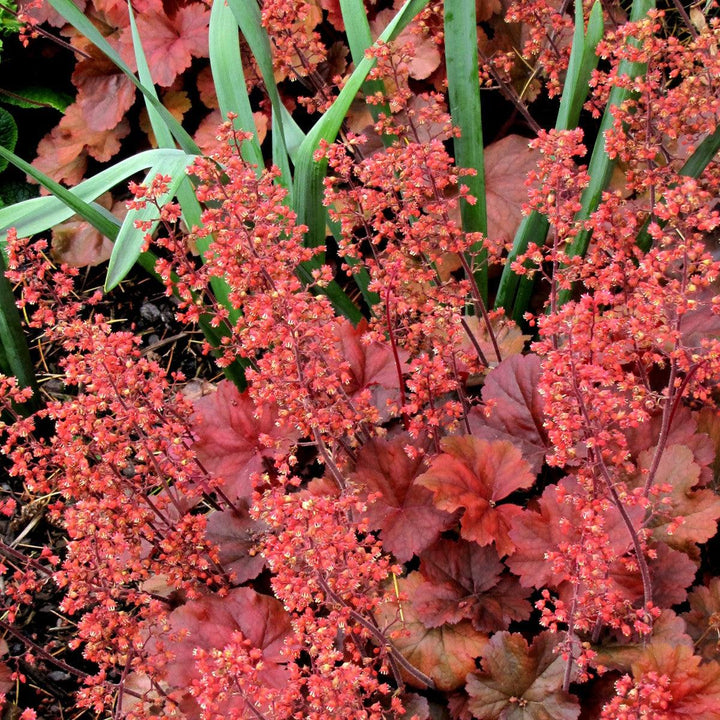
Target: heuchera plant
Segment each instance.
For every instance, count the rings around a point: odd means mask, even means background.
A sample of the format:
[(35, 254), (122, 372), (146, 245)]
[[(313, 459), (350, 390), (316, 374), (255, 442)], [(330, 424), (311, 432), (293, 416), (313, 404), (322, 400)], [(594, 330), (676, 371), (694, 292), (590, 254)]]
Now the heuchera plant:
[[(40, 504), (59, 544), (22, 542), (31, 528), (3, 540), (0, 688), (26, 719), (59, 711), (50, 691), (15, 691), (16, 683), (55, 673), (75, 684), (74, 708), (101, 717), (267, 720), (351, 718), (530, 720), (720, 719), (719, 582), (711, 557), (719, 519), (717, 385), (720, 375), (719, 264), (711, 242), (718, 227), (720, 79), (720, 21), (696, 7), (691, 18), (679, 4), (675, 11), (609, 12), (587, 108), (589, 116), (608, 111), (589, 164), (586, 133), (570, 121), (537, 131), (530, 143), (525, 220), (517, 235), (467, 221), (478, 202), (493, 219), (492, 163), (488, 163), (488, 194), (478, 199), (468, 189), (477, 169), (457, 166), (450, 151), (463, 138), (439, 91), (416, 94), (411, 76), (417, 43), (374, 43), (366, 55), (375, 63), (362, 88), (376, 119), (364, 135), (347, 129), (338, 143), (319, 132), (312, 160), (326, 169), (323, 196), (334, 246), (313, 243), (312, 211), (296, 199), (306, 189), (290, 182), (289, 167), (260, 167), (245, 156), (257, 136), (238, 128), (235, 115), (220, 127), (214, 152), (196, 158), (188, 170), (202, 215), (191, 228), (182, 221), (188, 205), (172, 201), (174, 176), (131, 185), (136, 222), (182, 322), (207, 328), (207, 350), (232, 377), (200, 397), (143, 350), (140, 339), (104, 316), (101, 292), (88, 297), (76, 290), (77, 269), (52, 265), (45, 242), (7, 234), (8, 279), (20, 290), (19, 308), (63, 379), (39, 411), (27, 411), (33, 390), (3, 376), (2, 447), (12, 486), (0, 509), (16, 533)], [(536, 92), (564, 95), (563, 75), (575, 70), (568, 40), (574, 23), (551, 2), (522, 0), (507, 11), (521, 30), (522, 51), (536, 62)], [(314, 4), (263, 3), (263, 22), (274, 44), (276, 72), (317, 79), (317, 64), (327, 51), (311, 20)], [(523, 113), (529, 85), (499, 46), (481, 62), (482, 81), (496, 84)], [(23, 632), (34, 607), (59, 597), (57, 637), (73, 636), (71, 643)], [(432, 6), (421, 14), (416, 30), (439, 54), (452, 7)], [(305, 105), (331, 114), (338, 106), (330, 85)], [(596, 7), (576, 10), (575, 38), (590, 32)], [(354, 322), (337, 312), (338, 287), (354, 297)], [(502, 294), (512, 276), (518, 299)], [(481, 20), (497, 11), (480, 3)]]

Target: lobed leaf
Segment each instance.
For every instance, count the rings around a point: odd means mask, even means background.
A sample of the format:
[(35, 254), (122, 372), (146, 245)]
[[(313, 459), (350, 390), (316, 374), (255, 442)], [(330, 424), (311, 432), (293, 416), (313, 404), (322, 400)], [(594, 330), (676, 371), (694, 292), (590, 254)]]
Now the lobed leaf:
[(413, 604), (419, 618), (429, 627), (437, 627), (446, 623), (456, 623), (465, 619), (470, 620), (476, 630), (489, 632), (508, 627), (510, 622), (526, 620), (530, 615), (532, 608), (527, 599), (528, 591), (523, 591), (515, 578), (503, 575), (504, 566), (493, 548), (461, 540), (454, 541), (442, 539), (420, 555), (420, 572), (426, 580), (418, 587), (413, 599)]
[(609, 669), (626, 672), (630, 670), (632, 664), (636, 662), (644, 655), (649, 643), (665, 643), (677, 646), (684, 645), (693, 648), (693, 640), (686, 632), (686, 627), (683, 619), (670, 609), (666, 609), (654, 620), (651, 636), (627, 638), (623, 636), (603, 639), (601, 644), (594, 645), (593, 649), (597, 652), (593, 659), (593, 664), (601, 665)]
[(508, 534), (513, 518), (523, 511), (520, 507), (512, 504), (498, 505), (500, 501), (516, 490), (531, 487), (535, 478), (519, 450), (510, 441), (488, 441), (470, 436), (444, 438), (441, 443), (443, 453), (433, 459), (429, 470), (417, 480), (419, 484), (433, 491), (435, 504), (439, 509), (451, 512), (460, 509), (464, 510), (461, 520), (461, 536), (485, 546), (494, 541), (501, 556), (513, 552), (514, 546)]
[(232, 588), (224, 597), (212, 595), (189, 601), (172, 612), (168, 618), (170, 633), (179, 639), (172, 646), (173, 659), (166, 668), (166, 680), (172, 687), (186, 690), (197, 675), (193, 658), (195, 648), (223, 648), (233, 633), (238, 631), (257, 648), (262, 651), (265, 667), (264, 677), (269, 685), (282, 688), (289, 679), (289, 672), (286, 668), (287, 658), (284, 651), (291, 632), (290, 618), (279, 601), (272, 597), (262, 595), (247, 587)]
[(236, 510), (229, 510), (212, 512), (208, 518), (205, 536), (208, 542), (213, 543), (218, 549), (218, 561), (225, 571), (233, 575), (233, 581), (238, 584), (244, 583), (257, 577), (265, 566), (265, 558), (258, 550), (259, 541), (267, 527), (264, 523), (251, 518), (248, 511), (248, 503), (244, 501), (236, 502)]
[(482, 657), (482, 672), (468, 675), (467, 689), (470, 699), (468, 706), (476, 720), (572, 720), (576, 720), (580, 713), (580, 707), (577, 699), (562, 689), (566, 663), (562, 654), (556, 651), (558, 639), (554, 633), (544, 632), (537, 636), (530, 647), (520, 633), (499, 632), (492, 637)]
[[(563, 500), (566, 494), (577, 490), (577, 482), (568, 477), (563, 479), (559, 485), (548, 485), (538, 502), (538, 510), (526, 509), (514, 517), (509, 535), (515, 546), (515, 552), (505, 561), (511, 571), (520, 577), (521, 585), (540, 589), (546, 587), (557, 588), (566, 578), (556, 573), (546, 557), (547, 553), (579, 541), (583, 522), (573, 504)], [(622, 557), (631, 546), (630, 536), (618, 511), (612, 507), (607, 510), (605, 531), (609, 539), (610, 547), (617, 557)], [(640, 527), (644, 519), (644, 510), (638, 506), (626, 508), (635, 527)]]
[(541, 361), (536, 354), (512, 356), (504, 360), (496, 367), (489, 372), (482, 390), (482, 399), (490, 409), (487, 419), (487, 425), (500, 431), (514, 441), (523, 449), (526, 460), (531, 463), (533, 470), (538, 471), (548, 447), (548, 441), (544, 426), (544, 400), (538, 391), (538, 384), (542, 372)]
[(108, 57), (113, 61), (116, 65), (145, 96), (172, 130), (173, 135), (181, 148), (191, 155), (199, 152), (197, 145), (174, 117), (156, 99), (148, 88), (142, 84), (116, 51), (93, 24), (71, 0), (48, 0), (49, 4), (64, 18)]
[(720, 652), (720, 578), (713, 577), (704, 585), (697, 586), (688, 596), (690, 610), (682, 615), (687, 625), (687, 631), (705, 659), (719, 659)]
[(193, 427), (196, 439), (192, 447), (205, 468), (215, 476), (222, 479), (223, 492), (231, 498), (249, 498), (253, 491), (252, 476), (265, 471), (265, 461), (271, 461), (278, 454), (286, 453), (298, 438), (296, 431), (279, 421), (276, 407), (267, 406), (257, 407), (246, 392), (241, 393), (234, 384), (228, 381), (220, 381), (215, 392), (198, 398), (194, 403)]
[[(391, 409), (399, 404), (400, 393), (398, 373), (392, 349), (388, 344), (375, 341), (364, 343), (363, 338), (367, 332), (368, 324), (364, 317), (355, 327), (349, 320), (342, 318), (337, 323), (335, 332), (343, 357), (347, 360), (351, 375), (345, 389), (348, 395), (352, 398), (361, 393), (369, 392), (372, 398), (372, 403), (378, 410), (383, 421), (391, 417)], [(401, 367), (405, 369), (407, 352), (399, 348), (398, 353), (401, 360)]]
[(372, 439), (360, 450), (351, 480), (358, 486), (361, 497), (379, 494), (368, 506), (367, 514), (372, 528), (380, 530), (383, 547), (394, 554), (399, 561), (404, 562), (427, 548), (437, 540), (442, 532), (450, 528), (455, 522), (455, 517), (435, 507), (431, 493), (415, 481), (425, 468), (422, 458), (410, 459), (404, 449), (407, 445), (417, 443), (405, 433), (390, 440)]
[[(661, 456), (655, 477), (655, 485), (668, 485), (672, 488), (669, 493), (660, 494), (660, 501), (667, 500), (667, 504), (661, 506), (660, 512), (650, 523), (654, 538), (680, 550), (691, 551), (694, 543), (705, 543), (717, 533), (717, 522), (720, 517), (720, 498), (712, 489), (695, 489), (700, 480), (700, 466), (695, 463), (692, 450), (684, 445), (672, 444), (667, 447)], [(655, 452), (645, 451), (639, 455), (639, 468), (647, 472)], [(681, 519), (681, 524), (675, 528), (676, 519)]]
[(685, 644), (676, 645), (660, 642), (653, 642), (648, 645), (643, 653), (632, 665), (632, 674), (634, 679), (638, 680), (653, 673), (652, 677), (666, 676), (671, 680), (668, 689), (671, 700), (669, 704), (664, 710), (664, 720), (685, 720), (692, 717), (704, 720), (720, 720), (720, 664), (714, 660), (703, 664), (700, 656), (694, 654), (693, 648)]
[[(405, 578), (398, 579), (398, 591), (410, 599), (397, 604), (387, 604), (380, 607), (376, 613), (381, 626), (389, 627), (388, 632), (394, 645), (411, 664), (433, 680), (437, 689), (444, 691), (452, 691), (462, 686), (468, 673), (475, 669), (475, 659), (483, 654), (488, 643), (487, 635), (476, 631), (468, 620), (455, 624), (445, 624), (436, 628), (427, 628), (418, 616), (412, 600), (423, 580), (419, 572), (412, 572)], [(414, 681), (412, 677), (406, 677), (407, 682), (413, 686)]]

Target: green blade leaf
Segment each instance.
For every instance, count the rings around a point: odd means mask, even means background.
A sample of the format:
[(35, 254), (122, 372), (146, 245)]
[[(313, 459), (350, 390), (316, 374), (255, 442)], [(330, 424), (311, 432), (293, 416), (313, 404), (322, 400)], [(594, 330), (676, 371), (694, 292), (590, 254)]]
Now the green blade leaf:
[[(299, 150), (296, 162), (295, 184), (304, 190), (295, 199), (294, 207), (298, 215), (299, 222), (308, 226), (309, 230), (305, 242), (312, 247), (316, 247), (324, 242), (325, 234), (325, 210), (322, 204), (323, 190), (323, 181), (326, 171), (326, 162), (315, 162), (313, 155), (322, 140), (333, 143), (352, 102), (376, 61), (365, 57), (358, 65), (333, 103), (308, 133)], [(379, 37), (379, 42), (389, 42), (396, 38), (426, 4), (428, 0), (407, 0)]]
[[(460, 129), (461, 135), (453, 140), (456, 166), (475, 170), (475, 175), (463, 177), (462, 181), (476, 201), (473, 205), (462, 199), (460, 205), (462, 228), (466, 233), (477, 232), (487, 235), (487, 221), (482, 123), (479, 78), (475, 0), (445, 0), (445, 48), (448, 88), (451, 113), (454, 125)], [(471, 248), (469, 260), (479, 292), (487, 303), (487, 254), (479, 243)]]
[[(138, 172), (155, 165), (161, 166), (182, 157), (189, 157), (182, 150), (172, 149), (156, 149), (142, 152), (124, 160), (84, 181), (71, 190), (59, 185), (16, 156), (8, 158), (24, 172), (33, 176), (52, 193), (54, 187), (59, 188), (57, 196), (50, 196), (34, 198), (0, 209), (0, 237), (4, 236), (10, 227), (16, 227), (19, 237), (29, 237), (46, 230), (78, 213), (82, 215), (81, 208), (90, 203), (105, 192), (123, 182)], [(120, 224), (118, 220), (107, 236), (113, 239), (116, 235)], [(81, 205), (74, 205), (64, 199), (68, 195)]]
[[(112, 223), (106, 215), (65, 188), (5, 148), (0, 146), (0, 156), (12, 163), (21, 170), (35, 179), (44, 187), (63, 202), (66, 206), (72, 210), (71, 215), (76, 213), (92, 224), (98, 231), (110, 238), (114, 238), (117, 233), (117, 225)], [(15, 209), (14, 206), (0, 210), (0, 216)], [(40, 199), (28, 200), (27, 204), (35, 202)]]
[[(138, 230), (135, 226), (135, 222), (152, 220), (157, 217), (158, 211), (154, 204), (148, 203), (146, 207), (128, 212), (116, 237), (108, 268), (105, 289), (107, 291), (115, 287), (126, 275), (138, 259), (143, 249), (145, 235), (153, 233), (158, 224), (159, 220), (154, 220), (147, 231)], [(194, 158), (188, 154), (176, 159), (172, 164), (166, 163), (152, 167), (148, 173), (144, 181), (147, 185), (159, 174), (170, 177), (167, 192), (161, 195), (157, 200), (158, 205), (162, 206), (174, 197), (182, 183), (187, 181), (186, 169), (191, 163)]]
[(272, 107), (272, 130), (273, 162), (281, 170), (281, 182), (288, 190), (292, 198), (292, 179), (289, 158), (294, 158), (296, 150), (304, 135), (282, 103), (275, 81), (270, 41), (262, 25), (260, 9), (256, 0), (228, 0), (228, 4), (245, 39), (250, 47), (265, 85)]
[[(612, 174), (616, 161), (611, 159), (606, 153), (605, 134), (612, 126), (614, 122), (613, 109), (623, 103), (630, 95), (629, 90), (615, 86), (611, 91), (588, 167), (590, 181), (581, 198), (581, 209), (575, 218), (578, 223), (588, 219), (598, 206)], [(590, 243), (591, 230), (580, 230), (567, 251), (568, 257), (584, 256)], [(655, 0), (634, 0), (630, 16), (630, 22), (636, 22), (646, 16), (649, 10), (655, 7)], [(620, 75), (635, 79), (647, 70), (644, 64), (622, 60), (618, 71)], [(571, 298), (571, 291), (565, 290), (558, 293), (558, 303), (563, 304)]]
[(589, 92), (589, 82), (592, 72), (597, 66), (599, 59), (595, 52), (597, 45), (603, 36), (604, 26), (601, 2), (596, 1), (591, 10), (588, 21), (587, 33), (584, 29), (583, 7), (581, 3), (576, 3), (574, 37), (558, 117), (556, 123), (556, 129), (570, 129), (577, 126), (582, 108)]
[(513, 246), (505, 261), (495, 301), (495, 308), (504, 308), (507, 315), (517, 321), (521, 320), (527, 308), (526, 304), (517, 299), (519, 285), (523, 276), (518, 275), (510, 268), (518, 256), (526, 252), (530, 241), (540, 244), (543, 244), (549, 228), (548, 218), (534, 210), (530, 215), (524, 217), (517, 231), (513, 242)]
[[(37, 383), (31, 358), (10, 282), (5, 278), (6, 264), (4, 254), (0, 252), (0, 339), (6, 362), (7, 368), (17, 379), (21, 386), (33, 388), (37, 392)], [(32, 409), (37, 406), (37, 400), (31, 400), (28, 404), (28, 409)]]
[[(149, 118), (159, 147), (175, 148), (175, 144), (171, 130), (164, 118), (156, 109), (155, 105), (151, 100), (159, 101), (137, 28), (131, 6), (128, 4), (129, 15), (136, 61), (141, 82), (148, 88), (149, 94), (145, 96), (145, 103)], [(177, 188), (177, 196), (180, 204), (184, 223), (190, 228), (201, 223), (201, 208), (189, 177), (185, 176), (180, 182)]]
[(137, 27), (132, 7), (128, 1), (128, 9), (134, 53), (140, 81), (147, 90), (144, 98), (149, 120), (158, 145), (162, 147), (176, 147), (169, 125), (155, 107), (160, 102), (155, 88)]
[(237, 116), (235, 127), (247, 132), (253, 133), (253, 138), (243, 143), (241, 150), (243, 158), (248, 162), (257, 166), (260, 172), (265, 165), (258, 138), (242, 65), (237, 25), (232, 12), (224, 0), (214, 0), (211, 12), (209, 32), (209, 44), (210, 64), (221, 113), (224, 119), (232, 112)]
[[(304, 190), (295, 196), (293, 206), (298, 216), (298, 221), (309, 228), (304, 241), (309, 247), (317, 247), (325, 242), (326, 212), (322, 204), (323, 190), (323, 181), (326, 171), (326, 162), (315, 162), (314, 153), (323, 139), (330, 143), (334, 141), (351, 104), (375, 63), (374, 59), (365, 57), (358, 65), (333, 103), (308, 133), (299, 150), (296, 160), (295, 186)], [(408, 0), (380, 35), (379, 42), (391, 42), (411, 21), (426, 4), (428, 0)], [(338, 310), (354, 322), (359, 321), (361, 314), (343, 291), (335, 282), (323, 290)], [(322, 255), (317, 255), (313, 261), (301, 265), (298, 269), (298, 275), (305, 282), (311, 282), (312, 270), (324, 262)]]
[[(584, 26), (584, 19), (581, 3), (576, 4), (574, 36), (570, 59), (556, 124), (557, 130), (568, 130), (577, 126), (581, 110), (589, 91), (589, 78), (599, 59), (594, 52), (603, 34), (602, 8), (599, 2), (595, 2), (591, 11), (586, 32)], [(515, 321), (520, 321), (527, 309), (532, 290), (532, 281), (513, 272), (511, 266), (517, 257), (526, 252), (530, 241), (541, 244), (547, 235), (549, 224), (546, 218), (534, 210), (521, 224), (514, 239), (512, 248), (505, 262), (495, 302), (496, 309), (502, 307)]]
[[(356, 66), (360, 64), (364, 58), (365, 52), (373, 43), (370, 27), (363, 0), (340, 0), (340, 6), (353, 61)], [(371, 80), (363, 82), (362, 91), (366, 98), (378, 92), (385, 94), (385, 87), (383, 82), (379, 80)], [(391, 110), (387, 103), (380, 104), (368, 103), (367, 107), (373, 119), (377, 121), (382, 113), (390, 117)], [(391, 144), (392, 138), (383, 135), (383, 142), (387, 145)]]

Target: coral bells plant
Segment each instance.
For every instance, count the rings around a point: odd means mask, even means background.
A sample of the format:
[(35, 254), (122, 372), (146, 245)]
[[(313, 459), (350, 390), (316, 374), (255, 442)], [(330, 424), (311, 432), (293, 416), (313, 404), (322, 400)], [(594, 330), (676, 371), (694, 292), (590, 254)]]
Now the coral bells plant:
[[(6, 231), (6, 273), (37, 360), (42, 390), (8, 375), (0, 377), (3, 484), (0, 623), (0, 686), (8, 712), (20, 717), (102, 717), (135, 720), (526, 719), (720, 719), (720, 582), (717, 564), (720, 338), (718, 287), (720, 31), (714, 4), (658, 11), (637, 0), (627, 17), (620, 6), (567, 8), (522, 0), (508, 10), (455, 0), (425, 8), (412, 0), (379, 29), (385, 9), (288, 2), (214, 4), (210, 16), (210, 57), (216, 71), (230, 55), (260, 78), (249, 85), (268, 94), (260, 101), (217, 77), (218, 102), (227, 118), (203, 154), (157, 99), (146, 58), (135, 42), (139, 80), (83, 21), (82, 12), (54, 1), (144, 94), (160, 149), (128, 160), (70, 192), (35, 173), (56, 198), (40, 198), (3, 212), (20, 226)], [(163, 364), (101, 291), (85, 293), (80, 270), (55, 262), (45, 240), (28, 237), (68, 217), (61, 200), (116, 241), (107, 286), (114, 285), (137, 259), (160, 281), (187, 333), (204, 332), (204, 351), (227, 377), (190, 380)], [(477, 155), (468, 146), (481, 83), (514, 105), (527, 138), (505, 136)], [(130, 168), (152, 168), (144, 182), (131, 182), (127, 219), (115, 223), (86, 199)], [(356, 68), (344, 78), (330, 77), (336, 37), (345, 28)], [(536, 122), (528, 93), (547, 101), (561, 97), (555, 128)], [(258, 103), (272, 115), (272, 162), (253, 125)], [(20, 363), (20, 339), (0, 330), (9, 365)], [(306, 133), (294, 104), (322, 115)], [(463, 70), (455, 43), (476, 57), (470, 75)], [(123, 22), (118, 9), (96, 2), (89, 10)], [(249, 51), (226, 31), (233, 12)], [(168, 14), (177, 23), (200, 6), (190, 3)], [(295, 100), (273, 76), (304, 89)], [(454, 20), (477, 17), (467, 38)]]

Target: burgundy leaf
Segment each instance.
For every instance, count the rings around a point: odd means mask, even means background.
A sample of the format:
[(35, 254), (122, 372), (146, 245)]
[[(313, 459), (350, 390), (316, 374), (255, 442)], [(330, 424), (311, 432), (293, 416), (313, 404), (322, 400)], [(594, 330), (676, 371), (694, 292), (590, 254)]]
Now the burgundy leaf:
[(441, 540), (421, 555), (420, 572), (426, 580), (419, 587), (413, 600), (419, 618), (429, 627), (436, 627), (445, 623), (469, 619), (478, 631), (491, 631), (507, 627), (511, 621), (528, 619), (531, 610), (526, 591), (522, 590), (514, 578), (507, 577), (501, 578), (504, 568), (493, 548), (464, 541)]
[(561, 654), (555, 651), (558, 640), (554, 633), (544, 632), (536, 637), (531, 646), (518, 633), (499, 632), (492, 637), (482, 659), (482, 672), (469, 675), (466, 689), (470, 697), (469, 706), (474, 718), (481, 720), (574, 720), (579, 716), (580, 708), (576, 698), (562, 690), (566, 662)]
[(206, 526), (206, 538), (219, 548), (219, 561), (225, 571), (234, 575), (234, 582), (239, 584), (256, 577), (262, 570), (265, 564), (264, 558), (257, 548), (260, 539), (266, 527), (263, 523), (249, 518), (247, 502), (240, 502), (238, 511), (229, 510), (211, 513)]
[(253, 490), (252, 474), (264, 472), (266, 462), (271, 462), (276, 455), (286, 453), (297, 438), (298, 433), (277, 422), (277, 408), (268, 406), (256, 407), (247, 393), (240, 393), (230, 381), (221, 381), (215, 393), (198, 398), (195, 402), (194, 429), (197, 439), (193, 446), (198, 458), (207, 470), (224, 480), (223, 490), (232, 499), (249, 497)]
[(451, 527), (455, 521), (454, 516), (439, 509), (433, 504), (431, 493), (416, 481), (425, 468), (422, 458), (411, 459), (404, 450), (405, 446), (414, 442), (408, 435), (403, 434), (390, 440), (373, 439), (364, 446), (358, 455), (356, 466), (351, 478), (359, 487), (361, 496), (366, 498), (370, 494), (381, 494), (368, 505), (368, 517), (373, 528), (380, 530), (383, 546), (392, 553), (402, 562), (421, 552), (437, 540), (441, 533)]

